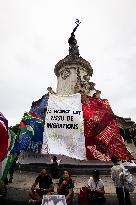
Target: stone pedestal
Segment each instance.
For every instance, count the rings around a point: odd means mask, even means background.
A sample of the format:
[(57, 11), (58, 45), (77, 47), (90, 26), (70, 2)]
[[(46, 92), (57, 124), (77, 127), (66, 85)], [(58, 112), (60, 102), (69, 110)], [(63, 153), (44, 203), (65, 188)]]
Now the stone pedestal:
[(91, 82), (89, 82), (91, 75), (92, 77), (93, 70), (89, 62), (82, 58), (83, 57), (76, 56), (72, 56), (68, 55), (63, 59), (58, 62), (55, 67), (54, 71), (57, 77), (57, 94), (60, 95), (68, 95), (73, 94), (78, 92), (82, 92), (86, 94), (88, 94), (94, 89), (92, 85), (91, 87)]

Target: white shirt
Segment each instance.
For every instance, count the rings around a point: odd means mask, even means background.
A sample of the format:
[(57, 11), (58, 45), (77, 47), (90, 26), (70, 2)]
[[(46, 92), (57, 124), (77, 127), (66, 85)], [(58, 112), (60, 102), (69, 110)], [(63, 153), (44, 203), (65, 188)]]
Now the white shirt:
[(104, 186), (104, 184), (102, 180), (100, 178), (96, 183), (93, 178), (94, 177), (90, 177), (90, 180), (89, 178), (87, 185), (88, 183), (88, 186), (92, 189), (102, 189)]

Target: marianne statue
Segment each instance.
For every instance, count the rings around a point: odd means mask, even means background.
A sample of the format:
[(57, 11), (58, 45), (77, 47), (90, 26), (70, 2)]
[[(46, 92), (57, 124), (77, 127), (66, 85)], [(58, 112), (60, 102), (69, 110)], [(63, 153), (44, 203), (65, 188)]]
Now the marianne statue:
[(75, 55), (79, 56), (79, 54), (80, 56), (79, 51), (77, 43), (77, 40), (75, 38), (75, 34), (74, 33), (78, 27), (81, 22), (77, 19), (76, 18), (76, 22), (74, 23), (76, 23), (76, 27), (74, 28), (72, 33), (71, 34), (70, 38), (68, 39), (69, 47), (69, 55), (74, 56)]

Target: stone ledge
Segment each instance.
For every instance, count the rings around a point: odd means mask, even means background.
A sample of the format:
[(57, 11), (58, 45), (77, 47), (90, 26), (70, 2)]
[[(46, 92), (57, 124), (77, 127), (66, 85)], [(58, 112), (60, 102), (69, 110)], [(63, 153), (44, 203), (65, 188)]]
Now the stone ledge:
[[(82, 165), (76, 164), (78, 165), (68, 164), (60, 164), (59, 168), (61, 172), (65, 169), (71, 170), (70, 171), (72, 175), (89, 175), (90, 175), (90, 174), (94, 169), (98, 169), (102, 175), (110, 175), (111, 169), (111, 167), (114, 165), (108, 164), (91, 164), (93, 165), (86, 164)], [(35, 163), (31, 164), (22, 165), (24, 164), (22, 164), (19, 168), (17, 165), (17, 170), (19, 170), (19, 169), (23, 171), (31, 171), (40, 172), (43, 168), (47, 168), (49, 171), (50, 167), (50, 164), (36, 164), (38, 163), (34, 164)], [(129, 169), (131, 173), (136, 173), (136, 167), (132, 167), (134, 166), (130, 167), (125, 167)]]

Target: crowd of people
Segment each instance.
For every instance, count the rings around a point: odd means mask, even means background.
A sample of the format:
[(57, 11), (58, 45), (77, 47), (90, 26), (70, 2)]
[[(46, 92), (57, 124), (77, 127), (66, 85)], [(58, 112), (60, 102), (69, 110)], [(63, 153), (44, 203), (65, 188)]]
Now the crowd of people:
[[(56, 174), (55, 174), (54, 170), (52, 174), (52, 165), (51, 167), (51, 177), (48, 173), (46, 169), (43, 169), (39, 176), (36, 179), (31, 188), (29, 204), (41, 204), (42, 202), (43, 195), (50, 195), (52, 194), (65, 195), (67, 205), (72, 205), (72, 203), (74, 195), (74, 183), (68, 170), (64, 170), (62, 175), (59, 179), (57, 185), (57, 191), (55, 194), (54, 190), (54, 186), (52, 178), (56, 178), (55, 179), (59, 177), (59, 173), (57, 169), (56, 170)], [(106, 201), (105, 194), (105, 189), (103, 180), (100, 178), (100, 174), (98, 170), (93, 170), (92, 175), (89, 179), (85, 187), (82, 187), (78, 195), (78, 203), (81, 205), (104, 205)], [(130, 195), (129, 190), (125, 185), (124, 181), (125, 179), (123, 176), (123, 172), (125, 169), (122, 164), (120, 164), (116, 156), (113, 156), (111, 159), (114, 165), (111, 169), (111, 177), (114, 183), (116, 189), (116, 193), (119, 205), (131, 205)], [(58, 160), (58, 166), (60, 162), (57, 158), (55, 155), (51, 161), (52, 164), (57, 162)], [(37, 188), (38, 183), (39, 187)]]
[[(50, 163), (50, 168), (48, 173), (47, 169), (43, 169), (39, 175), (36, 178), (33, 184), (32, 185), (31, 190), (29, 194), (30, 198), (28, 204), (42, 204), (43, 195), (50, 195), (54, 194), (61, 195), (65, 195), (67, 205), (72, 205), (73, 200), (74, 196), (74, 183), (71, 177), (69, 170), (64, 170), (62, 174), (60, 174), (59, 167), (59, 165), (62, 160), (63, 156), (60, 160), (55, 155), (53, 158), (49, 155)], [(103, 180), (100, 177), (100, 173), (99, 171), (95, 169), (92, 173), (91, 177), (89, 178), (87, 183), (86, 186), (80, 188), (80, 192), (78, 194), (78, 201), (79, 205), (104, 205), (106, 201), (105, 192), (105, 188)], [(119, 205), (131, 205), (130, 194), (129, 192), (134, 190), (134, 186), (132, 186), (132, 179), (129, 185), (131, 187), (126, 186), (125, 181), (125, 177), (124, 172), (126, 171), (125, 167), (121, 164), (120, 164), (118, 159), (116, 156), (112, 156), (111, 160), (113, 163), (113, 165), (111, 169), (111, 177), (114, 183), (116, 189), (116, 193)], [(14, 164), (14, 166), (11, 170), (9, 181), (11, 183), (13, 179), (13, 174), (15, 166)], [(2, 187), (3, 193), (0, 192), (0, 195), (4, 193), (5, 195), (6, 191), (6, 187), (3, 185), (5, 184), (0, 183), (0, 187)], [(126, 177), (131, 176), (129, 172)], [(54, 185), (53, 180), (53, 179), (56, 179)], [(57, 189), (53, 189), (57, 187)]]

